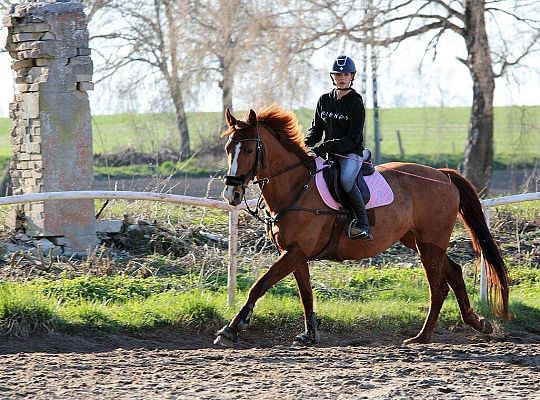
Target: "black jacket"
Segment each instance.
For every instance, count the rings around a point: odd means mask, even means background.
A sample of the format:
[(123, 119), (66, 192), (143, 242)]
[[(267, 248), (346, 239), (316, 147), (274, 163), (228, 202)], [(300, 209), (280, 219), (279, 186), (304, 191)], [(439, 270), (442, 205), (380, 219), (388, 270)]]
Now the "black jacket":
[(306, 145), (311, 147), (318, 143), (322, 139), (324, 134), (324, 147), (327, 152), (340, 154), (351, 153), (355, 153), (361, 155), (364, 148), (363, 134), (363, 130), (365, 118), (365, 109), (361, 95), (353, 90), (340, 99), (336, 98), (336, 90), (332, 90), (331, 92), (324, 94), (319, 98), (312, 125), (307, 134), (305, 140)]

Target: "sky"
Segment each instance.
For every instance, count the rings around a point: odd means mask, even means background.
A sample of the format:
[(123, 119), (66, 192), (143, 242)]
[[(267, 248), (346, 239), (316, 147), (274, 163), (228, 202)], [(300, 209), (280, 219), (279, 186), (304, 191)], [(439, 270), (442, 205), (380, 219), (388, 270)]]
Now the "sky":
[[(455, 57), (465, 57), (465, 48), (458, 37), (456, 41), (447, 36), (440, 45), (437, 57), (433, 62), (431, 55), (425, 56), (421, 70), (418, 66), (424, 53), (425, 39), (410, 39), (391, 52), (385, 51), (381, 56), (379, 67), (379, 106), (384, 108), (393, 107), (460, 106), (470, 106), (472, 95), (472, 84), (468, 70)], [(513, 75), (496, 79), (495, 106), (516, 105), (540, 105), (540, 55), (534, 55), (524, 60), (529, 67), (519, 69)], [(320, 94), (330, 89), (328, 70), (332, 64), (333, 58), (340, 53), (346, 53), (355, 60), (359, 73), (355, 82), (356, 88), (360, 87), (362, 59), (360, 51), (347, 43), (342, 43), (339, 47), (328, 47), (318, 52), (312, 59), (314, 70), (309, 78), (310, 89), (303, 102), (294, 106), (313, 109)], [(89, 92), (93, 114), (108, 114), (128, 111), (128, 108), (133, 108), (133, 102), (113, 101), (118, 96), (113, 96), (109, 88), (98, 84), (95, 91)], [(7, 117), (8, 107), (13, 98), (13, 76), (10, 67), (10, 59), (8, 53), (0, 53), (0, 117)], [(202, 101), (189, 107), (189, 111), (220, 111), (221, 107), (219, 91), (216, 85), (204, 88), (205, 95)], [(147, 112), (152, 110), (152, 106), (144, 101), (149, 96), (141, 96), (135, 107), (137, 112)], [(233, 101), (235, 109), (245, 109), (250, 107), (241, 99), (236, 97)], [(371, 88), (368, 87), (368, 94), (365, 100), (368, 108), (372, 108)], [(0, 33), (0, 41), (4, 43), (6, 30), (2, 29)], [(515, 81), (516, 76), (519, 82)]]

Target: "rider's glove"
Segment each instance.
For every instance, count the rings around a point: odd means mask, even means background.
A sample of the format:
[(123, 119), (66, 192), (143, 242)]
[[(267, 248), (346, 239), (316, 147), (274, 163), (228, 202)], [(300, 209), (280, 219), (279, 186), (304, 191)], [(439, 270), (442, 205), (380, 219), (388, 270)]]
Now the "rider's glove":
[(324, 158), (327, 153), (327, 149), (326, 148), (325, 143), (322, 143), (317, 146), (313, 147), (312, 150), (316, 155)]

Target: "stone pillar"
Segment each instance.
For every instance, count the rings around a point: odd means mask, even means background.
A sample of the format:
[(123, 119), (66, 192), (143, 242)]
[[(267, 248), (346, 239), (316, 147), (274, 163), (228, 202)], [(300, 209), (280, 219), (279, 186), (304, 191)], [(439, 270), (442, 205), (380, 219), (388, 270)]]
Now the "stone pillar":
[[(10, 104), (10, 116), (14, 121), (11, 133), (13, 156), (10, 168), (13, 184), (13, 194), (22, 194), (58, 191), (91, 190), (93, 181), (93, 158), (90, 108), (87, 91), (93, 89), (92, 77), (93, 67), (88, 44), (87, 20), (80, 3), (58, 0), (13, 4), (2, 21), (8, 29), (8, 34), (6, 47), (12, 59), (11, 67), (16, 73), (16, 89), (14, 102)], [(55, 238), (75, 250), (85, 250), (96, 244), (95, 217), (94, 201), (90, 200), (71, 200), (67, 201), (50, 201), (19, 206), (19, 214), (24, 214), (26, 233), (31, 236)]]

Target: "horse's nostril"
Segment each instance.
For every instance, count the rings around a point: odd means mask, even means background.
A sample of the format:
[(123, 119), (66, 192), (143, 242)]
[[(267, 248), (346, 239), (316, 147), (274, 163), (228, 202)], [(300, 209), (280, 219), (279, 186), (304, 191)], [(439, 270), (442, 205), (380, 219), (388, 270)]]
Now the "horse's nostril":
[(238, 192), (234, 192), (234, 198), (235, 202), (236, 200), (240, 200), (240, 193)]

